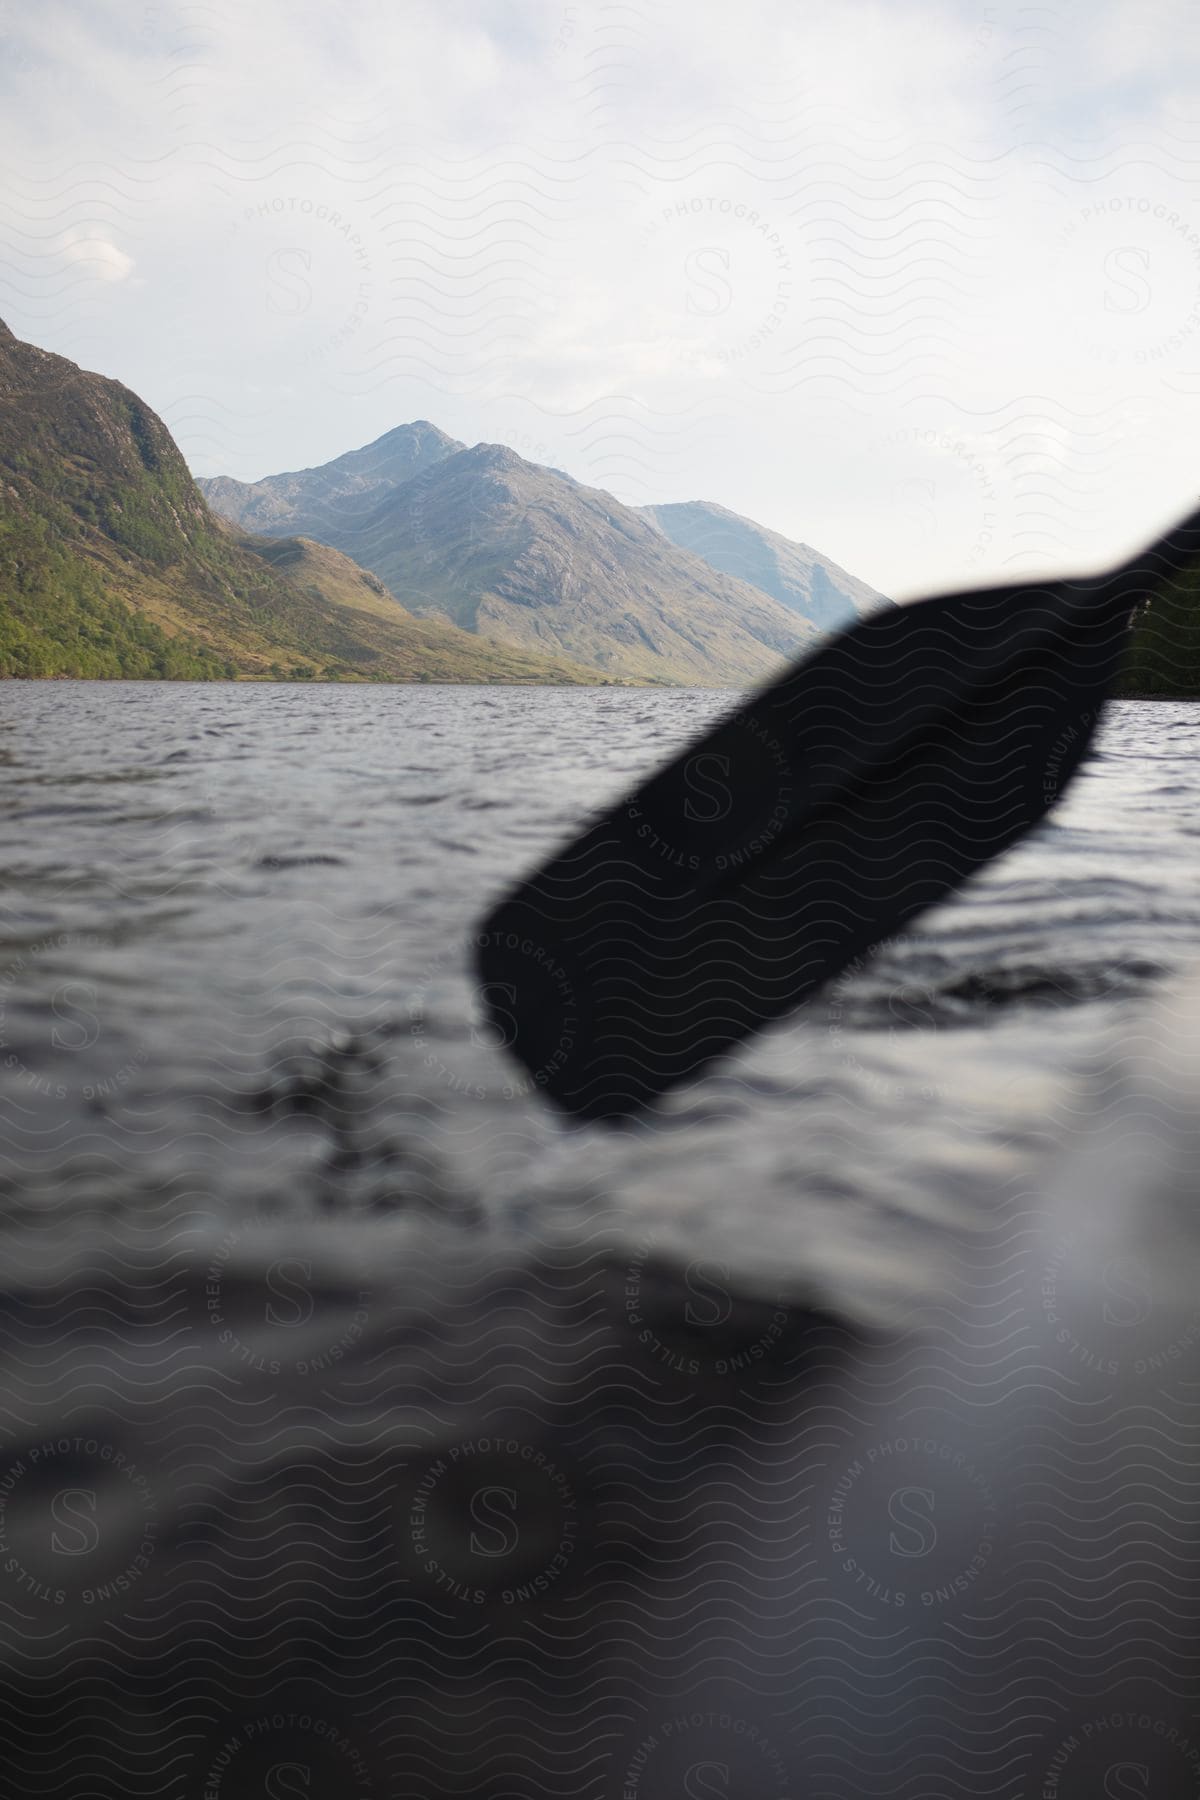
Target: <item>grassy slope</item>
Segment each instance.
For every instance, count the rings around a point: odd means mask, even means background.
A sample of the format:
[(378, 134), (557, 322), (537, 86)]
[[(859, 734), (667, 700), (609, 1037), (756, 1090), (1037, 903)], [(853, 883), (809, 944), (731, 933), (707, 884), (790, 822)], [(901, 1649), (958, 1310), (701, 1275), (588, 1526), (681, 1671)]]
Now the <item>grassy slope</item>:
[(0, 676), (119, 676), (197, 679), (239, 677), (556, 683), (599, 679), (575, 664), (497, 648), (452, 630), (431, 631), (378, 589), (364, 588), (343, 557), (336, 568), (313, 547), (278, 556), (280, 542), (251, 539), (229, 530), (210, 513), (166, 427), (129, 389), (17, 340), (0, 324)]
[(1132, 629), (1129, 655), (1117, 689), (1118, 694), (1134, 697), (1186, 699), (1200, 697), (1200, 568), (1189, 573), (1141, 609)]
[(36, 512), (0, 502), (0, 677), (75, 677), (207, 680), (229, 678), (237, 672), (229, 660), (190, 633), (166, 631), (145, 612), (131, 608), (116, 596), (98, 564), (66, 545)]
[(443, 621), (415, 617), (403, 609), (381, 582), (339, 551), (305, 538), (262, 538), (233, 533), (243, 545), (250, 547), (310, 599), (328, 604), (348, 638), (367, 651), (375, 651), (388, 667), (388, 679), (484, 683), (595, 684), (607, 678), (565, 658), (540, 657), (466, 633)]

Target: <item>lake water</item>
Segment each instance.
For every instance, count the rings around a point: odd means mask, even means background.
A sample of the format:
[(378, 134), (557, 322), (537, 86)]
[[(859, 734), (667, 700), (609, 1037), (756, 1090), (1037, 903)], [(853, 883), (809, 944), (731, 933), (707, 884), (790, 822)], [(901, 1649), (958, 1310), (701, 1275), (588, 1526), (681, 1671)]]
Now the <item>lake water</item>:
[[(0, 685), (0, 1189), (4, 1197), (6, 1475), (0, 1475), (0, 1644), (15, 1688), (23, 1780), (62, 1780), (70, 1740), (85, 1793), (788, 1794), (1035, 1795), (1098, 1791), (1200, 1793), (1200, 1752), (1190, 1759), (1197, 1486), (1183, 1451), (1200, 1437), (1200, 1328), (1174, 1284), (1177, 1236), (1101, 1245), (1089, 1261), (1054, 1211), (1093, 1193), (1105, 1231), (1172, 1130), (1141, 1093), (1120, 1144), (1054, 1171), (1183, 1006), (1174, 999), (1200, 945), (1197, 705), (1115, 704), (1090, 765), (1038, 834), (816, 1001), (628, 1132), (565, 1126), (480, 1033), (467, 960), (472, 929), (502, 887), (736, 700), (731, 693), (55, 683)], [(1114, 1563), (1110, 1522), (1130, 1500), (1130, 1456), (1149, 1488)], [(22, 1720), (41, 1707), (53, 1728), (45, 1749), (24, 1741)], [(1132, 1697), (1150, 1723), (1099, 1724)]]

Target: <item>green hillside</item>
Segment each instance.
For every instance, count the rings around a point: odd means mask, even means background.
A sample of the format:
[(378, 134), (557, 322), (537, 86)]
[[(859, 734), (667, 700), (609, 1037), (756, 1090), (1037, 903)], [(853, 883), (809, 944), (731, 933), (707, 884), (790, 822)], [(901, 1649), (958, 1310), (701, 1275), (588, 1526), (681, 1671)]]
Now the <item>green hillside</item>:
[(1195, 569), (1143, 606), (1136, 615), (1130, 637), (1130, 651), (1116, 692), (1129, 697), (1191, 699), (1200, 696), (1200, 569)]
[(551, 683), (592, 682), (602, 678), (572, 660), (504, 646), (416, 619), (378, 582), (339, 553), (295, 540), (257, 540), (231, 529), (210, 512), (167, 428), (139, 398), (120, 384), (18, 340), (0, 323), (0, 677), (236, 678)]
[(171, 637), (157, 623), (108, 594), (101, 571), (67, 550), (43, 517), (4, 507), (0, 519), (0, 677), (59, 677), (203, 680), (232, 678), (235, 666), (208, 645), (184, 633)]

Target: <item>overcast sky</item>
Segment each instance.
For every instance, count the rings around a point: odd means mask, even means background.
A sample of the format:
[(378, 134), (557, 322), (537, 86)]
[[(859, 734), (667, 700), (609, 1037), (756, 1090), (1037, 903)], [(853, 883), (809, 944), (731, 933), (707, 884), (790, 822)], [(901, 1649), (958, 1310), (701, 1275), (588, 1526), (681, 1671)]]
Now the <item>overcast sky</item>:
[(197, 474), (259, 475), (319, 463), (418, 417), (468, 442), (498, 441), (635, 503), (708, 497), (811, 544), (894, 596), (1102, 561), (1135, 546), (1200, 495), (1200, 42), (1192, 0), (989, 7), (965, 0), (880, 5), (814, 0), (361, 0), (204, 0), (204, 4), (17, 3), (0, 6), (0, 314), (17, 334), (126, 382), (163, 415)]

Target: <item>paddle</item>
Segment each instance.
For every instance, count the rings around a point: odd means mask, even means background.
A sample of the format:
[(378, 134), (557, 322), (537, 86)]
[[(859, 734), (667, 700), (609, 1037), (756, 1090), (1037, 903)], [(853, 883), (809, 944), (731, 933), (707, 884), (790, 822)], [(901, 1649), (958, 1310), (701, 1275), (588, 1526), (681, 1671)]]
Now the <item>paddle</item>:
[(483, 1003), (503, 1042), (560, 1105), (581, 1119), (625, 1119), (806, 998), (855, 959), (936, 902), (1026, 833), (1061, 794), (1083, 757), (1128, 641), (1131, 608), (1200, 557), (1199, 511), (1130, 563), (1104, 576), (997, 587), (947, 595), (875, 613), (825, 644), (610, 809), (497, 906), (475, 940)]

